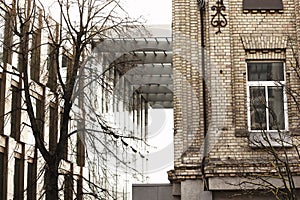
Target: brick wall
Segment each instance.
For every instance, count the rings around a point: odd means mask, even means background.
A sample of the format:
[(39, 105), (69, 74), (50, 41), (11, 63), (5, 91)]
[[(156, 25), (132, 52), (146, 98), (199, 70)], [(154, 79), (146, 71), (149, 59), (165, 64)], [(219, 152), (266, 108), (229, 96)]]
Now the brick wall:
[[(221, 29), (221, 33), (216, 34), (218, 29), (211, 25), (214, 12), (211, 7), (216, 5), (216, 1), (207, 0), (204, 17), (205, 41), (205, 64), (206, 100), (208, 128), (205, 146), (204, 138), (203, 91), (202, 87), (201, 52), (200, 14), (196, 0), (173, 0), (173, 49), (174, 55), (173, 59), (174, 73), (174, 119), (175, 131), (174, 135), (175, 155), (175, 171), (169, 173), (170, 180), (191, 179), (201, 178), (201, 164), (204, 147), (208, 150), (208, 162), (205, 169), (208, 176), (227, 175), (234, 175), (238, 172), (267, 171), (268, 167), (257, 169), (257, 163), (263, 160), (267, 163), (273, 158), (262, 149), (251, 148), (249, 144), (247, 121), (246, 63), (247, 60), (283, 60), (286, 64), (286, 81), (289, 88), (296, 91), (300, 86), (300, 81), (293, 69), (295, 62), (293, 51), (297, 52), (299, 42), (300, 30), (299, 1), (283, 0), (283, 11), (263, 10), (257, 10), (249, 11), (243, 10), (243, 0), (224, 0), (225, 9), (224, 13), (227, 20), (227, 26)], [(289, 134), (294, 135), (298, 133), (299, 125), (299, 115), (296, 105), (288, 94)], [(288, 148), (287, 153), (289, 157), (295, 157), (294, 148)], [(297, 144), (297, 136), (293, 136), (293, 141)]]

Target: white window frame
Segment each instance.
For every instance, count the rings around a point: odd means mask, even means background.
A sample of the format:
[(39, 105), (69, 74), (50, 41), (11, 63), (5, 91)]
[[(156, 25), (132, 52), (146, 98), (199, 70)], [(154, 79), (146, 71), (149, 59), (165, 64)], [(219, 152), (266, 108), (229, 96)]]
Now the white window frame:
[[(266, 89), (270, 86), (282, 86), (283, 88), (283, 99), (284, 111), (283, 109), (284, 114), (285, 126), (284, 130), (279, 130), (283, 132), (288, 132), (288, 108), (287, 103), (286, 86), (285, 88), (286, 83), (285, 62), (281, 61), (271, 60), (266, 61), (262, 61), (256, 60), (258, 61), (250, 61), (246, 62), (246, 70), (247, 100), (247, 119), (248, 131), (251, 132), (260, 132), (265, 131), (269, 133), (273, 133), (272, 132), (276, 133), (279, 131), (277, 130), (270, 130), (269, 127), (269, 121), (268, 100), (268, 89)], [(250, 107), (251, 109), (250, 88), (252, 86), (256, 86), (265, 87), (266, 105), (267, 103), (266, 110), (266, 130), (252, 130), (251, 127), (251, 116)], [(282, 63), (283, 65), (283, 69), (284, 77), (283, 75), (284, 80), (282, 81), (249, 81), (248, 78), (248, 64), (252, 64), (250, 63)]]

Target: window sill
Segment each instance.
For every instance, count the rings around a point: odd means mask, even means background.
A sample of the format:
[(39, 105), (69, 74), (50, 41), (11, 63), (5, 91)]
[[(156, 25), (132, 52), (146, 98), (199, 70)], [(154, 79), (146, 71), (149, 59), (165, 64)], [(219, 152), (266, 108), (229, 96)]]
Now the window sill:
[(258, 148), (271, 147), (269, 146), (276, 147), (292, 147), (292, 142), (290, 134), (287, 132), (249, 132), (249, 146), (253, 148)]

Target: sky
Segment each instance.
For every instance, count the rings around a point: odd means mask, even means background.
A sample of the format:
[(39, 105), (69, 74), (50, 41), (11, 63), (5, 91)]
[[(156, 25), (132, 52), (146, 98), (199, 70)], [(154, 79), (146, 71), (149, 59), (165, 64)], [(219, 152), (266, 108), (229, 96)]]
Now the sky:
[(171, 12), (172, 6), (172, 1), (170, 0), (124, 0), (124, 4), (125, 8), (130, 15), (130, 16), (138, 18), (139, 16), (143, 15), (146, 20), (147, 20), (146, 24), (171, 24), (171, 20), (172, 16)]
[[(149, 132), (153, 137), (149, 138), (149, 142), (152, 146), (156, 144), (156, 150), (150, 151), (149, 164), (149, 171), (146, 175), (149, 183), (168, 183), (167, 175), (167, 171), (173, 169), (173, 110), (152, 110), (149, 114)], [(146, 24), (153, 24), (157, 25), (162, 24), (171, 24), (172, 16), (172, 0), (124, 0), (124, 7), (131, 17), (138, 18), (141, 16), (146, 20)], [(157, 123), (156, 119), (161, 121)], [(163, 122), (163, 125), (159, 124)]]
[[(146, 20), (146, 24), (171, 24), (172, 16), (171, 12), (172, 6), (172, 0), (121, 0), (121, 4), (128, 13), (129, 13), (130, 17), (134, 18), (138, 18), (142, 16)], [(49, 6), (53, 8), (54, 12), (52, 12), (52, 16), (55, 15), (57, 7), (53, 5), (53, 0), (47, 0), (42, 2), (44, 6), (49, 8)]]

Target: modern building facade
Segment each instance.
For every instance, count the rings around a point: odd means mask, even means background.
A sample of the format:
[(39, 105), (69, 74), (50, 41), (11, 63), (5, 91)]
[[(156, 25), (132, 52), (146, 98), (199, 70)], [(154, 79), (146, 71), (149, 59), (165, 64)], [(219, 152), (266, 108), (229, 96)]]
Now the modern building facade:
[[(125, 73), (121, 65), (111, 64), (116, 58), (122, 61), (123, 55), (129, 51), (134, 51), (133, 56), (140, 55), (144, 58), (158, 53), (161, 58), (171, 61), (170, 57), (165, 56), (171, 45), (167, 38), (147, 37), (121, 39), (117, 38), (103, 42), (111, 44), (110, 48), (115, 48), (119, 41), (131, 44), (128, 50), (112, 51), (106, 50), (107, 57), (100, 54), (96, 49), (94, 55), (98, 58), (96, 67), (91, 70), (101, 71), (100, 75), (95, 73), (88, 78), (96, 78), (97, 84), (92, 83), (87, 88), (93, 91), (81, 90), (89, 99), (78, 98), (74, 100), (74, 106), (70, 116), (69, 130), (71, 134), (67, 142), (67, 147), (63, 149), (64, 157), (60, 165), (59, 196), (63, 199), (129, 199), (131, 181), (146, 181), (142, 171), (146, 168), (147, 152), (145, 145), (147, 133), (147, 117), (150, 100), (137, 91), (131, 93), (132, 89), (141, 89), (137, 80), (134, 88), (129, 82), (131, 78), (140, 80), (140, 75), (135, 73), (125, 78), (121, 76)], [(19, 39), (12, 31), (18, 21), (13, 14), (13, 5), (0, 2), (0, 25), (0, 121), (0, 199), (31, 199), (45, 199), (45, 185), (44, 181), (45, 163), (40, 152), (36, 149), (31, 127), (26, 110), (22, 80), (20, 74), (20, 56), (18, 55)], [(30, 91), (34, 112), (43, 135), (43, 141), (47, 150), (54, 150), (60, 135), (62, 106), (58, 72), (59, 68), (63, 82), (67, 78), (73, 58), (72, 49), (65, 46), (57, 50), (58, 56), (54, 54), (54, 47), (50, 45), (50, 38), (59, 38), (64, 27), (51, 18), (46, 18), (51, 25), (46, 28), (45, 20), (42, 10), (37, 7), (33, 7), (34, 13), (28, 22), (33, 28), (28, 39), (26, 58), (28, 58)], [(161, 59), (158, 65), (147, 62), (139, 63), (139, 70), (143, 70), (144, 64), (152, 69), (161, 69), (163, 61)], [(18, 8), (31, 8), (33, 1), (13, 1), (19, 3)], [(166, 50), (155, 53), (153, 47), (157, 47), (160, 42)], [(86, 115), (80, 112), (85, 103), (90, 110)], [(140, 48), (152, 47), (151, 51), (144, 51)], [(168, 97), (164, 102), (167, 106), (172, 98)], [(158, 99), (152, 96), (154, 104)], [(172, 69), (168, 63), (167, 70)], [(111, 128), (108, 132), (103, 128)], [(104, 127), (99, 127), (100, 123)]]
[(208, 199), (275, 199), (276, 194), (280, 199), (288, 199), (283, 193), (288, 191), (299, 197), (299, 166), (300, 160), (297, 151), (299, 144), (299, 82), (299, 65), (298, 61), (300, 24), (299, 1), (279, 0), (270, 1), (266, 0), (257, 1), (245, 0), (200, 0), (196, 1), (184, 0), (173, 0), (173, 62), (174, 84), (174, 170), (168, 172), (170, 181), (173, 185), (173, 199), (191, 200)]

